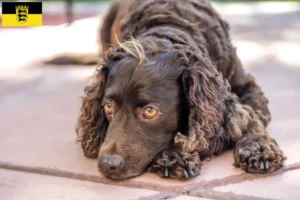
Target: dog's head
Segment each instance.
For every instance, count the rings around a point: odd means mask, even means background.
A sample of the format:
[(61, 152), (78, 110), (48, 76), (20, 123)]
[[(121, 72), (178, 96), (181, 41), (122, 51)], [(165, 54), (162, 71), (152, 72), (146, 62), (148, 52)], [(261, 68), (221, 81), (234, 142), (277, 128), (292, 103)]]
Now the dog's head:
[(219, 75), (216, 71), (208, 68), (212, 67), (210, 62), (198, 57), (191, 57), (186, 52), (175, 49), (171, 50), (166, 45), (132, 41), (121, 44), (119, 48), (111, 50), (93, 78), (94, 82), (86, 88), (78, 124), (77, 132), (81, 136), (82, 146), (86, 157), (98, 157), (98, 168), (107, 177), (119, 180), (139, 175), (144, 172), (155, 156), (163, 150), (172, 147), (177, 131), (193, 139), (195, 144), (189, 143), (179, 140), (178, 145), (182, 145), (194, 152), (197, 145), (207, 145), (203, 135), (212, 132), (220, 117), (219, 90), (221, 86), (218, 81), (221, 81)]

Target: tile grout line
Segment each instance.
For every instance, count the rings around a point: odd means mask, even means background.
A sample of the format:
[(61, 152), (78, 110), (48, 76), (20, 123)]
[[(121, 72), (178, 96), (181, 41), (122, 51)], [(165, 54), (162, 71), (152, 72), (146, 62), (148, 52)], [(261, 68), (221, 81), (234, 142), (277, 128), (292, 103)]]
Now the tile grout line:
[(179, 196), (179, 194), (167, 192), (160, 192), (159, 194), (147, 196), (148, 197), (140, 197), (136, 199), (131, 199), (134, 200), (155, 200), (153, 199), (158, 200), (165, 200), (175, 197)]
[(185, 185), (179, 186), (164, 186), (157, 184), (149, 183), (141, 181), (135, 181), (127, 180), (116, 182), (99, 175), (89, 175), (81, 173), (71, 172), (66, 171), (57, 169), (46, 168), (42, 167), (33, 167), (11, 164), (13, 163), (1, 162), (0, 160), (0, 168), (5, 169), (18, 171), (51, 176), (68, 178), (73, 179), (98, 183), (102, 183), (107, 184), (132, 188), (148, 189), (153, 190), (164, 192), (169, 192), (177, 194), (185, 194), (191, 191), (199, 189), (209, 189), (220, 186), (224, 186), (229, 184), (233, 184), (242, 182), (246, 180), (253, 180), (258, 179), (275, 176), (282, 173), (293, 170), (300, 169), (300, 162), (286, 166), (283, 168), (272, 173), (268, 174), (261, 175), (249, 174), (246, 173), (238, 175), (234, 175), (219, 179), (216, 179), (208, 181), (203, 181), (199, 183), (193, 183)]
[(216, 179), (209, 181), (204, 181), (200, 183), (194, 183), (188, 184), (184, 186), (184, 191), (187, 192), (193, 191), (199, 189), (210, 189), (221, 186), (225, 186), (231, 184), (241, 183), (241, 182), (259, 179), (276, 176), (285, 172), (300, 169), (300, 161), (296, 163), (285, 166), (282, 168), (271, 173), (265, 174), (253, 174), (245, 173), (236, 175), (232, 175), (221, 179)]
[[(0, 162), (0, 169), (4, 169), (30, 173), (43, 175), (47, 175), (51, 176), (58, 177), (68, 178), (76, 180), (87, 181), (98, 183), (108, 184), (118, 186), (133, 188), (147, 189), (159, 191), (164, 192), (175, 192), (170, 190), (170, 187), (166, 186), (161, 186), (157, 184), (150, 183), (146, 183), (141, 181), (133, 181), (129, 180), (119, 181), (114, 181), (104, 177), (100, 175), (89, 175), (81, 173), (72, 172), (68, 172), (68, 171), (50, 168), (40, 167), (32, 167), (21, 165), (16, 165), (12, 163), (4, 162)], [(176, 190), (178, 191), (174, 193), (180, 193), (181, 191)]]
[(264, 197), (250, 196), (246, 195), (236, 194), (232, 192), (221, 192), (210, 189), (207, 189), (203, 191), (198, 191), (192, 192), (189, 194), (190, 196), (206, 198), (210, 199), (225, 200), (242, 200), (240, 199), (247, 200), (274, 200), (276, 199), (262, 198)]

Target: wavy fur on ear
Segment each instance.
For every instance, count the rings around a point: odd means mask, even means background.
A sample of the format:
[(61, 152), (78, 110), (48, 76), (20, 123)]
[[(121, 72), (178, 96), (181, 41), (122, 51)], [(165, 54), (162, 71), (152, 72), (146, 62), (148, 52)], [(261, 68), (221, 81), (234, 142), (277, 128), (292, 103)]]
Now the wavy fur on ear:
[(85, 88), (85, 95), (82, 99), (82, 104), (80, 112), (81, 112), (77, 123), (76, 132), (78, 136), (78, 139), (81, 143), (82, 148), (85, 156), (91, 158), (97, 158), (100, 148), (101, 144), (104, 140), (108, 125), (108, 121), (105, 116), (103, 108), (101, 105), (105, 87), (106, 77), (108, 73), (108, 68), (105, 66), (101, 66), (96, 72), (96, 73), (92, 78), (92, 83)]
[(199, 56), (194, 54), (187, 50), (186, 55), (189, 64), (187, 66), (183, 74), (182, 80), (189, 105), (188, 131), (188, 135), (181, 134), (180, 132), (175, 135), (174, 141), (176, 146), (180, 148), (181, 153), (190, 155), (196, 152), (200, 155), (201, 158), (210, 157), (220, 153), (226, 149), (233, 146), (242, 136), (243, 132), (251, 122), (252, 119), (248, 112), (249, 106), (240, 104), (237, 96), (230, 92), (230, 86), (228, 82), (211, 62), (211, 61), (204, 56)]
[(208, 151), (209, 145), (208, 138), (212, 137), (215, 133), (217, 129), (223, 121), (222, 106), (222, 96), (227, 90), (227, 85), (222, 76), (213, 65), (207, 57), (190, 54), (189, 63), (183, 76), (183, 83), (188, 91), (186, 91), (190, 109), (189, 120), (189, 125), (188, 136), (177, 134), (175, 138), (175, 143), (181, 146), (184, 152), (192, 152), (196, 151), (200, 153)]

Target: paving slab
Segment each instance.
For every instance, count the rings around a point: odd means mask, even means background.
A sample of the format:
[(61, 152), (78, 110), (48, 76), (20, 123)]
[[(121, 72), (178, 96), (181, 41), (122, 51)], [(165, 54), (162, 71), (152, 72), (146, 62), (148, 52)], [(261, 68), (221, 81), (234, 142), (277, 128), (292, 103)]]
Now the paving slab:
[(0, 197), (4, 200), (31, 200), (35, 199), (44, 200), (55, 200), (59, 199), (74, 200), (81, 200), (85, 199), (92, 200), (131, 200), (137, 199), (149, 196), (153, 196), (158, 194), (160, 192), (143, 189), (137, 189), (121, 187), (89, 182), (49, 176), (19, 172), (0, 169)]
[(298, 200), (300, 196), (300, 186), (299, 182), (300, 178), (300, 170), (295, 170), (287, 172), (274, 177), (270, 177), (263, 179), (253, 180), (249, 181), (245, 181), (241, 183), (218, 187), (213, 190), (223, 192), (230, 192), (234, 193), (238, 195), (246, 195), (255, 197), (260, 198), (279, 199), (284, 200)]

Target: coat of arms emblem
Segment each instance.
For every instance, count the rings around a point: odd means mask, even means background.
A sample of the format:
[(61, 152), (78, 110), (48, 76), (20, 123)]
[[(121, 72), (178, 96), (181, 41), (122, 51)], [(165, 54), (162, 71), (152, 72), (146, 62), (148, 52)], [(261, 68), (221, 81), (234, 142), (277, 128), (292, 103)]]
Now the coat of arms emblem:
[(29, 6), (22, 5), (18, 5), (17, 7), (16, 5), (16, 13), (17, 21), (20, 23), (24, 23), (28, 20), (28, 16)]

